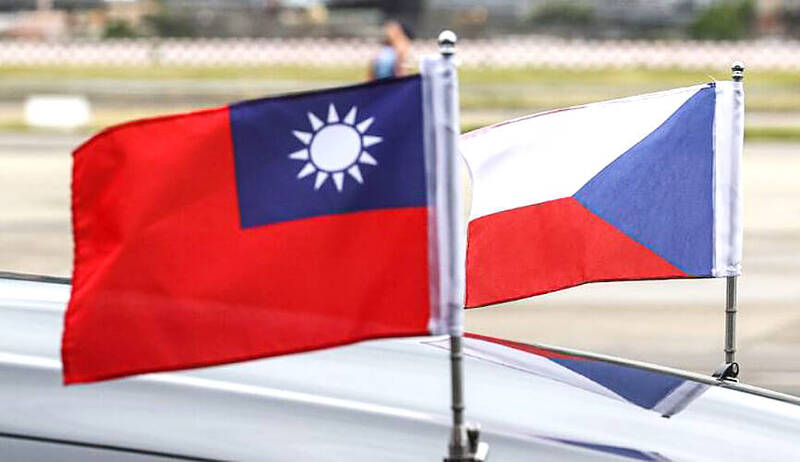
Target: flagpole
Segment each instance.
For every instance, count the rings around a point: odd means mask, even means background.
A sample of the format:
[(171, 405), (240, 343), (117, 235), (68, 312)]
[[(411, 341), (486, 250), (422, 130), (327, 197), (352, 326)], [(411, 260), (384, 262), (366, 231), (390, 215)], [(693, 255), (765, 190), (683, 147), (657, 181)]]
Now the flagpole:
[(728, 276), (726, 279), (726, 302), (725, 341), (725, 360), (726, 364), (735, 364), (736, 340), (736, 326), (737, 304), (737, 276)]
[[(724, 364), (713, 375), (720, 380), (737, 381), (740, 370), (739, 364), (735, 361), (736, 345), (737, 290), (737, 286), (738, 276), (727, 276), (726, 281), (725, 324), (724, 355)], [(737, 61), (732, 64), (731, 69), (731, 74), (733, 82), (742, 82), (745, 69), (743, 63)]]
[(449, 291), (444, 298), (450, 318), (448, 322), (450, 331), (451, 395), (452, 427), (447, 456), (444, 462), (480, 462), (486, 459), (488, 452), (488, 444), (479, 442), (480, 432), (478, 425), (466, 425), (464, 417), (464, 380), (462, 359), (463, 339), (464, 266), (463, 255), (460, 192), (457, 141), (460, 132), (460, 123), (458, 115), (458, 93), (454, 58), (457, 35), (453, 32), (445, 29), (438, 37), (439, 50), (444, 64), (443, 71), (451, 75), (444, 79), (443, 106), (446, 131), (442, 144), (441, 163), (443, 167), (447, 210), (446, 227), (450, 234), (447, 240), (450, 262), (446, 265)]

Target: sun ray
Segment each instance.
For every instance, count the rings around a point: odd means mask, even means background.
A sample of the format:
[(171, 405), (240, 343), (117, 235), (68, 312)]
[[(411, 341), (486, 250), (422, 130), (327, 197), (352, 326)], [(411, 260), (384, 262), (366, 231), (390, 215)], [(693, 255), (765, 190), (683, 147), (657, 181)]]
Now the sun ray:
[(370, 126), (373, 123), (374, 119), (372, 116), (356, 125), (356, 129), (362, 134), (366, 132), (366, 131)]
[(360, 169), (359, 169), (358, 165), (354, 165), (347, 170), (347, 171), (349, 175), (359, 183), (363, 183), (363, 180)]
[(309, 145), (310, 142), (312, 138), (313, 137), (311, 133), (295, 130), (291, 133), (293, 133), (295, 137), (301, 141), (304, 145)]
[(325, 124), (313, 113), (308, 111), (307, 116), (312, 127), (312, 128), (315, 132)]
[(382, 142), (383, 141), (382, 137), (375, 136), (365, 135), (362, 140), (364, 148), (365, 147), (369, 147)]
[(310, 162), (307, 162), (297, 175), (297, 178), (300, 179), (305, 177), (317, 171), (316, 167)]
[(342, 191), (343, 184), (344, 180), (344, 173), (340, 171), (341, 172), (336, 172), (332, 174), (332, 178), (336, 187), (337, 191)]
[(335, 123), (339, 121), (339, 117), (336, 109), (333, 103), (332, 102), (329, 106), (327, 121), (329, 123)]
[(343, 120), (344, 123), (352, 126), (355, 122), (357, 110), (357, 106), (353, 106), (349, 111)]
[(308, 160), (309, 158), (309, 153), (308, 149), (303, 149), (290, 154), (289, 157), (290, 159), (299, 160)]
[(318, 190), (325, 182), (328, 177), (328, 173), (322, 171), (318, 171), (315, 180), (315, 190)]
[(375, 158), (370, 155), (367, 151), (362, 151), (362, 152), (359, 158), (359, 162), (362, 163), (372, 165), (376, 165), (378, 164)]

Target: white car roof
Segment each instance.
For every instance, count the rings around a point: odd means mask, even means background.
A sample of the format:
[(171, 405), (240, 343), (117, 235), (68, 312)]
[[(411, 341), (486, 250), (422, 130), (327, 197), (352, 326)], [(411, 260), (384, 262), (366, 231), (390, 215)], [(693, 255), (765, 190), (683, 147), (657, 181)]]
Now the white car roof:
[[(64, 307), (70, 292), (67, 284), (0, 279), (0, 456), (3, 460), (3, 438), (79, 444), (124, 451), (219, 460), (437, 460), (445, 454), (450, 421), (448, 351), (443, 337), (430, 337), (371, 341), (327, 350), (179, 372), (151, 374), (91, 384), (64, 387), (61, 383), (59, 348)], [(778, 460), (800, 453), (800, 407), (788, 396), (730, 384), (721, 386), (709, 378), (678, 373), (662, 373), (583, 358), (551, 350), (540, 350), (478, 338), (467, 338), (465, 360), (467, 417), (483, 425), (482, 439), (491, 444), (490, 460)]]

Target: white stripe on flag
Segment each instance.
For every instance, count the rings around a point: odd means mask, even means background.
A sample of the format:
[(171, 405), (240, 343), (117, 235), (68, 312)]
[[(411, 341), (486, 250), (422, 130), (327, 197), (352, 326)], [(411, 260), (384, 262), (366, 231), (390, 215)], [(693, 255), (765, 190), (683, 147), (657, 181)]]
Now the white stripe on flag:
[(600, 171), (656, 129), (693, 95), (707, 85), (693, 86), (532, 115), (481, 129), (462, 135), (460, 149), (469, 166), (473, 181), (471, 219), (506, 210), (571, 196)]

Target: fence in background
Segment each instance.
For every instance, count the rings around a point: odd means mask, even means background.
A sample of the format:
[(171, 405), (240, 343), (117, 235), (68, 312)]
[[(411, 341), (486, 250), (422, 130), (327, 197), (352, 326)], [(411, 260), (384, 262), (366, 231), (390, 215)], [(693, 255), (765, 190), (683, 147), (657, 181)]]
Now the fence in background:
[[(0, 66), (29, 66), (52, 65), (79, 66), (95, 65), (100, 66), (262, 66), (268, 65), (333, 66), (362, 66), (375, 55), (378, 46), (376, 42), (360, 39), (222, 39), (162, 40), (135, 39), (125, 40), (50, 42), (46, 41), (0, 40)], [(800, 41), (707, 42), (689, 41), (606, 41), (571, 40), (534, 36), (500, 38), (464, 40), (459, 43), (459, 57), (464, 66), (508, 67), (530, 66), (575, 69), (640, 67), (649, 68), (710, 69), (735, 60), (742, 60), (752, 69), (800, 70)], [(415, 42), (414, 53), (435, 52), (435, 45), (430, 40)]]

